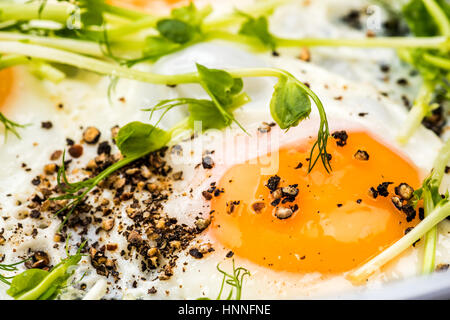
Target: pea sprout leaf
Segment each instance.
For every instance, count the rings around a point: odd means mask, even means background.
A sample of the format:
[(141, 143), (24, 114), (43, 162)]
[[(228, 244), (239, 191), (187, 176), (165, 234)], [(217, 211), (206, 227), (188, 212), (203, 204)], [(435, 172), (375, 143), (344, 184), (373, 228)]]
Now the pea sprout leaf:
[[(448, 72), (445, 70), (426, 61), (423, 57), (430, 50), (417, 49), (413, 50), (409, 50), (408, 53), (405, 53), (401, 56), (416, 69), (426, 81), (429, 81), (437, 83), (444, 83), (446, 76)], [(434, 56), (446, 57), (446, 55), (437, 51), (433, 52)]]
[(81, 251), (86, 242), (84, 242), (77, 251), (75, 255), (69, 256), (63, 260), (49, 271), (47, 271), (40, 269), (29, 269), (13, 277), (9, 289), (5, 292), (16, 300), (46, 300), (55, 298), (64, 286), (68, 278), (73, 274), (73, 270), (70, 267), (77, 265), (80, 261), (82, 257)]
[(171, 16), (175, 19), (188, 23), (198, 29), (200, 29), (204, 19), (212, 12), (212, 8), (210, 5), (206, 6), (201, 10), (196, 7), (193, 2), (186, 6), (178, 8), (172, 9)]
[[(435, 58), (449, 59), (449, 51), (443, 47), (439, 50), (433, 49), (404, 49), (398, 51), (400, 58), (412, 65), (421, 75), (424, 81), (406, 121), (397, 139), (402, 143), (405, 143), (420, 125), (424, 117), (430, 116), (432, 111), (439, 105), (436, 103), (437, 93), (443, 90), (448, 92), (448, 70), (427, 60), (426, 57), (431, 56)], [(431, 0), (427, 1), (419, 0), (410, 0), (402, 9), (403, 16), (413, 34), (418, 37), (449, 36), (450, 28), (450, 5), (444, 0)]]
[(268, 21), (267, 18), (262, 16), (257, 18), (254, 18), (244, 13), (240, 13), (248, 18), (242, 25), (238, 33), (247, 36), (254, 37), (260, 40), (262, 44), (268, 47), (272, 50), (275, 50), (276, 46), (276, 42), (274, 38), (269, 31)]
[[(430, 36), (439, 35), (439, 30), (437, 22), (433, 18), (428, 11), (425, 5), (423, 0), (412, 0), (403, 6), (402, 11), (403, 16), (407, 23), (412, 33), (417, 36)], [(446, 15), (449, 20), (450, 18), (450, 6), (446, 0), (434, 0)]]
[(157, 29), (162, 36), (167, 39), (175, 43), (183, 44), (188, 42), (194, 38), (196, 31), (192, 26), (187, 23), (180, 20), (174, 19), (162, 19), (157, 22)]
[(227, 72), (222, 70), (216, 69), (210, 69), (204, 66), (197, 63), (196, 64), (200, 79), (201, 82), (220, 104), (227, 105), (232, 103), (233, 96), (237, 94), (242, 90), (243, 86), (243, 82), (241, 78), (234, 78)]
[(227, 107), (233, 104), (234, 100), (243, 89), (243, 80), (240, 78), (233, 78), (227, 71), (216, 69), (210, 69), (197, 63), (196, 65), (200, 80), (200, 83), (210, 97), (221, 114), (228, 126), (232, 121), (236, 121), (234, 117)]
[(201, 26), (205, 17), (211, 12), (211, 8), (207, 7), (203, 10), (198, 10), (192, 2), (187, 6), (172, 10), (171, 17), (162, 19), (157, 22), (156, 28), (162, 37), (176, 44), (184, 44), (191, 41), (196, 37), (202, 35)]
[(128, 124), (121, 128), (116, 138), (116, 143), (122, 154), (126, 158), (134, 158), (143, 156), (153, 151), (160, 149), (168, 143), (170, 139), (170, 135), (165, 131), (151, 125), (136, 121)]
[[(229, 124), (222, 116), (220, 112), (216, 107), (213, 101), (205, 99), (181, 98), (176, 98), (178, 99), (163, 100), (153, 107), (147, 109), (143, 109), (143, 111), (151, 111), (150, 118), (151, 119), (155, 111), (164, 110), (156, 124), (156, 126), (166, 114), (168, 112), (172, 109), (179, 106), (187, 105), (188, 107), (189, 116), (187, 120), (185, 128), (193, 131), (195, 122), (202, 122), (202, 130), (213, 129), (211, 128), (220, 129), (227, 127)], [(226, 107), (227, 112), (232, 112), (250, 100), (245, 93), (241, 93), (234, 101), (233, 104)]]
[(103, 15), (103, 11), (102, 9), (105, 3), (104, 0), (77, 0), (76, 5), (81, 9), (80, 15), (81, 21), (84, 26), (99, 26), (103, 25), (104, 21)]
[(411, 31), (413, 33), (417, 36), (421, 36), (436, 35), (438, 31), (437, 25), (433, 20), (428, 13), (426, 8), (422, 0), (412, 0), (403, 6), (402, 11), (404, 19), (406, 20)]
[[(402, 7), (403, 15), (412, 33), (418, 37), (435, 36), (440, 35), (440, 31), (438, 27), (437, 22), (434, 17), (430, 14), (425, 5), (423, 0), (412, 0)], [(441, 81), (446, 77), (447, 72), (427, 62), (423, 58), (424, 54), (428, 53), (443, 57), (448, 57), (448, 52), (436, 50), (413, 49), (402, 53), (401, 57), (416, 68), (427, 81), (434, 80)], [(450, 23), (450, 5), (445, 2), (445, 0), (433, 0), (445, 14), (447, 19), (446, 23)]]
[(73, 213), (76, 208), (84, 199), (86, 195), (104, 179), (117, 170), (153, 151), (160, 149), (168, 143), (171, 137), (170, 133), (146, 123), (136, 121), (127, 124), (120, 129), (116, 138), (116, 143), (124, 158), (107, 168), (96, 176), (89, 179), (73, 183), (69, 182), (66, 172), (65, 165), (65, 152), (63, 155), (62, 163), (58, 171), (57, 178), (57, 184), (65, 194), (49, 199), (52, 200), (71, 200), (68, 204), (58, 211), (56, 215), (67, 212), (65, 217), (59, 228), (60, 231)]
[[(129, 159), (136, 159), (145, 155), (146, 154), (159, 149), (166, 145), (170, 138), (170, 135), (165, 131), (148, 124), (136, 121), (129, 123), (120, 129), (116, 138), (116, 143), (124, 158), (124, 159), (116, 163), (115, 166), (119, 166), (130, 161)], [(65, 154), (64, 152), (62, 162), (58, 172), (57, 178), (58, 184), (66, 194), (55, 198), (55, 200), (72, 199), (79, 199), (77, 192), (85, 188), (90, 190), (97, 184), (98, 177), (74, 183), (69, 182), (66, 172), (65, 165)]]
[(13, 278), (10, 288), (7, 290), (7, 294), (14, 298), (17, 297), (26, 292), (29, 291), (35, 287), (45, 278), (46, 278), (49, 272), (41, 269), (29, 269), (19, 274)]
[(449, 200), (449, 195), (448, 190), (445, 195), (441, 195), (439, 191), (439, 186), (440, 188), (441, 181), (432, 178), (432, 176), (430, 176), (423, 181), (422, 187), (414, 191), (413, 197), (409, 202), (416, 208), (417, 208), (419, 201), (423, 200), (425, 191), (430, 193), (433, 207), (437, 207), (437, 206), (446, 204)]
[(301, 87), (296, 82), (289, 78), (282, 76), (275, 86), (275, 90), (270, 103), (270, 109), (272, 117), (282, 129), (287, 129), (294, 126), (297, 126), (299, 122), (308, 117), (311, 111), (311, 103), (309, 97)]
[(166, 38), (159, 36), (150, 36), (146, 38), (145, 47), (143, 51), (144, 59), (147, 60), (156, 60), (161, 57), (178, 50), (181, 48), (181, 45)]
[(147, 109), (143, 109), (143, 111), (151, 111), (150, 115), (150, 119), (152, 119), (154, 113), (159, 110), (164, 110), (156, 124), (157, 125), (166, 114), (171, 110), (176, 107), (187, 105), (190, 114), (187, 122), (186, 129), (194, 129), (194, 121), (201, 121), (203, 129), (215, 128), (220, 129), (226, 127), (227, 125), (214, 103), (210, 100), (204, 99), (181, 98), (174, 99), (162, 100), (156, 105)]

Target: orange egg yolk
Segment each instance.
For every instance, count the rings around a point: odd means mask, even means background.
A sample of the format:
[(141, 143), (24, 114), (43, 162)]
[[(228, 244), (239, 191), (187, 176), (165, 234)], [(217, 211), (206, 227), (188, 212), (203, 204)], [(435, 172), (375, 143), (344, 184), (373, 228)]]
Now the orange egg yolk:
[(8, 98), (10, 95), (13, 88), (14, 75), (13, 70), (12, 68), (8, 68), (6, 69), (0, 70), (0, 110), (1, 112), (6, 103)]
[(111, 4), (131, 9), (141, 9), (146, 11), (150, 11), (154, 8), (161, 6), (165, 6), (172, 7), (187, 4), (190, 2), (187, 0), (109, 0), (108, 2)]
[[(335, 140), (331, 137), (328, 144), (328, 151), (332, 156), (331, 163), (333, 170), (327, 174), (320, 161), (308, 175), (308, 157), (314, 140), (305, 141), (279, 150), (279, 169), (276, 175), (280, 177), (279, 188), (296, 184), (299, 191), (294, 201), (277, 205), (288, 208), (297, 205), (298, 209), (289, 218), (280, 219), (275, 216), (275, 207), (271, 204), (274, 198), (267, 185), (269, 179), (273, 175), (261, 175), (261, 164), (247, 162), (233, 166), (225, 173), (217, 184), (224, 192), (210, 200), (213, 218), (211, 232), (213, 237), (236, 254), (262, 266), (277, 270), (302, 273), (307, 272), (336, 273), (348, 271), (364, 263), (403, 236), (406, 228), (413, 226), (417, 223), (417, 217), (408, 224), (405, 214), (397, 209), (391, 201), (395, 186), (405, 182), (414, 188), (420, 186), (420, 175), (418, 169), (408, 160), (390, 149), (369, 134), (362, 132), (348, 133), (347, 145), (338, 147)], [(383, 182), (394, 182), (388, 188), (390, 195), (386, 197), (380, 195), (376, 199), (367, 192), (372, 187), (376, 188)], [(354, 155), (359, 150), (365, 150), (369, 155), (369, 161), (357, 160)]]

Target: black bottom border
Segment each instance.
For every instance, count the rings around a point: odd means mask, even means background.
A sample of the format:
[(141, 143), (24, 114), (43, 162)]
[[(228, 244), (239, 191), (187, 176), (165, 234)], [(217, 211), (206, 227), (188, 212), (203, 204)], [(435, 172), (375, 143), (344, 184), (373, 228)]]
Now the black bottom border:
[(102, 319), (120, 319), (127, 320), (147, 318), (152, 319), (251, 319), (299, 319), (312, 316), (320, 318), (342, 316), (360, 319), (366, 317), (391, 317), (397, 314), (404, 319), (409, 316), (418, 316), (419, 310), (431, 312), (435, 316), (447, 314), (449, 305), (448, 300), (345, 300), (256, 300), (234, 301), (202, 301), (180, 300), (113, 301), (109, 300), (95, 301), (10, 301), (2, 300), (0, 304), (1, 310), (9, 315), (31, 315), (34, 319), (38, 313), (45, 318), (59, 318), (68, 316), (83, 319), (94, 319), (98, 317)]

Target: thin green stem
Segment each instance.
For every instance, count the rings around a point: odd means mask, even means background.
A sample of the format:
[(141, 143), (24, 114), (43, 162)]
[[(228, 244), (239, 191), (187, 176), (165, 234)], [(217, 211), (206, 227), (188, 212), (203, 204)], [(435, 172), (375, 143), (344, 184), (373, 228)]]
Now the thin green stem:
[(28, 63), (31, 60), (25, 56), (21, 55), (9, 55), (7, 56), (0, 57), (0, 70), (6, 68), (14, 66)]
[(236, 34), (226, 31), (220, 30), (212, 30), (204, 33), (204, 38), (206, 41), (215, 40), (222, 40), (242, 44), (253, 48), (260, 51), (268, 49), (259, 39), (252, 37), (244, 35)]
[(440, 151), (436, 159), (435, 160), (431, 177), (431, 179), (436, 181), (440, 184), (444, 176), (446, 167), (450, 161), (450, 139), (448, 139)]
[(450, 201), (444, 205), (438, 206), (414, 228), (412, 230), (391, 246), (362, 266), (351, 272), (347, 276), (348, 279), (357, 284), (363, 284), (367, 278), (376, 272), (379, 271), (382, 266), (396, 257), (401, 253), (426, 234), (430, 230), (440, 222), (447, 217), (450, 211)]
[[(425, 235), (424, 253), (422, 273), (427, 274), (432, 273), (435, 268), (435, 260), (437, 237), (437, 227), (435, 226)], [(444, 175), (446, 166), (450, 161), (450, 138), (443, 147), (439, 153), (435, 161), (430, 179), (438, 185), (440, 185)], [(431, 194), (429, 190), (425, 188), (423, 197), (424, 199), (424, 214), (426, 218), (434, 208), (434, 202)]]
[(0, 112), (0, 123), (2, 123), (4, 127), (5, 131), (4, 136), (5, 143), (6, 142), (8, 134), (8, 132), (12, 132), (16, 137), (20, 139), (21, 138), (20, 135), (17, 131), (18, 128), (24, 128), (30, 124), (21, 124), (14, 122), (7, 118), (6, 117), (3, 113)]
[(75, 256), (69, 256), (54, 267), (42, 280), (39, 284), (30, 290), (15, 298), (17, 300), (46, 300), (52, 297), (54, 294), (60, 287), (63, 283), (70, 275), (68, 271), (70, 267), (76, 265), (80, 261), (82, 256), (80, 253), (86, 242), (85, 240), (79, 248)]
[(450, 59), (440, 57), (426, 53), (422, 56), (425, 61), (438, 67), (446, 70), (450, 70)]
[(429, 112), (432, 107), (430, 105), (431, 98), (434, 90), (434, 86), (428, 82), (424, 82), (419, 90), (418, 96), (417, 97), (412, 108), (409, 112), (406, 119), (405, 124), (401, 129), (399, 134), (397, 138), (398, 142), (402, 144), (406, 144), (415, 131), (419, 128), (421, 123), (423, 119)]
[[(9, 264), (0, 264), (0, 270), (10, 272), (19, 270), (18, 269), (16, 266), (23, 263), (27, 261), (32, 258), (28, 258), (30, 259), (25, 259), (21, 261), (15, 263)], [(1, 273), (0, 276), (0, 282), (2, 282), (6, 284), (7, 285), (11, 285), (11, 282), (7, 279), (11, 279), (15, 277), (13, 276), (3, 276)]]
[[(195, 83), (199, 83), (199, 77), (196, 72), (183, 74), (169, 75), (156, 74), (127, 68), (97, 59), (53, 48), (49, 48), (37, 45), (23, 43), (10, 41), (0, 41), (0, 53), (15, 54), (22, 54), (26, 52), (27, 56), (53, 62), (70, 65), (85, 70), (95, 72), (100, 74), (124, 78), (157, 84), (174, 84)], [(292, 75), (283, 70), (274, 68), (244, 68), (227, 70), (234, 78), (247, 77), (259, 77), (263, 76), (279, 78), (281, 76), (286, 76), (295, 79)], [(297, 80), (299, 85), (316, 101), (318, 99), (307, 86)]]
[(47, 3), (41, 12), (39, 11), (41, 4), (36, 2), (22, 3), (0, 3), (0, 21), (15, 20), (28, 20), (39, 19), (50, 20), (61, 23), (66, 23), (70, 17), (71, 13), (76, 8), (72, 5), (67, 3)]
[(168, 131), (167, 133), (172, 137), (171, 140), (175, 137), (177, 137), (182, 131), (190, 129), (189, 128), (189, 119), (187, 118), (185, 119), (184, 119), (179, 122)]
[(160, 18), (149, 16), (138, 20), (130, 22), (122, 26), (108, 30), (108, 38), (112, 41), (120, 40), (125, 36), (138, 32), (148, 28), (155, 28), (157, 22)]
[[(226, 27), (237, 24), (241, 23), (246, 20), (246, 17), (235, 11), (234, 12), (224, 15), (219, 18), (215, 18), (207, 19), (203, 25), (203, 29), (207, 31), (214, 29)], [(271, 13), (275, 9), (280, 6), (288, 3), (293, 1), (291, 0), (267, 0), (265, 1), (259, 1), (255, 4), (238, 10), (245, 12), (250, 12), (252, 16), (258, 16), (265, 15)]]
[(98, 43), (93, 42), (89, 41), (72, 39), (68, 38), (52, 37), (37, 36), (35, 35), (21, 34), (13, 32), (4, 32), (0, 31), (0, 41), (17, 41), (21, 42), (26, 43), (36, 44), (69, 51), (87, 55), (99, 57), (103, 57), (104, 55)]
[[(422, 271), (423, 274), (429, 274), (433, 272), (435, 268), (435, 258), (437, 234), (437, 227), (435, 226), (429, 230), (425, 236), (424, 253)], [(434, 207), (433, 200), (431, 194), (429, 190), (424, 190), (423, 200), (424, 202), (424, 216), (426, 217), (433, 211)]]
[(55, 280), (63, 276), (67, 270), (67, 266), (65, 264), (61, 264), (61, 265), (57, 267), (49, 273), (49, 275), (44, 278), (36, 287), (29, 291), (16, 298), (16, 300), (36, 300), (42, 295), (51, 287)]
[(193, 83), (198, 82), (199, 76), (195, 73), (191, 73), (180, 75), (163, 75), (150, 73), (124, 67), (100, 60), (69, 52), (53, 48), (49, 48), (36, 45), (10, 41), (0, 41), (0, 53), (11, 54), (22, 54), (26, 52), (27, 56), (53, 62), (69, 65), (81, 69), (105, 75), (158, 84), (170, 84)]
[[(428, 189), (424, 189), (424, 204), (426, 213), (425, 218), (408, 233), (394, 244), (372, 259), (361, 267), (349, 273), (348, 278), (356, 283), (362, 283), (371, 275), (377, 271), (385, 264), (400, 254), (423, 236), (431, 231), (429, 242), (425, 247), (429, 249), (425, 253), (424, 267), (423, 268), (424, 272), (430, 272), (434, 270), (435, 248), (436, 244), (433, 229), (436, 228), (437, 224), (447, 217), (450, 211), (450, 202), (445, 202), (434, 207), (432, 196)], [(441, 149), (436, 159), (430, 179), (440, 185), (446, 167), (450, 160), (450, 138)]]
[(94, 186), (114, 172), (129, 164), (142, 157), (146, 154), (142, 154), (137, 156), (131, 157), (127, 157), (113, 164), (103, 171), (92, 180), (92, 183)]
[(447, 16), (445, 12), (442, 9), (436, 2), (435, 0), (423, 0), (423, 2), (428, 12), (433, 18), (436, 23), (437, 24), (441, 34), (445, 36), (450, 36), (450, 21)]
[[(140, 19), (131, 22), (119, 27), (112, 29), (108, 31), (108, 36), (111, 41), (119, 41), (124, 37), (147, 29), (156, 28), (157, 23), (162, 17), (150, 15), (146, 15)], [(211, 13), (212, 9), (210, 6), (206, 6), (198, 11), (199, 16), (205, 17)], [(143, 38), (142, 41), (146, 41)]]
[(437, 36), (435, 37), (382, 37), (353, 39), (328, 39), (312, 38), (292, 39), (280, 38), (276, 37), (275, 40), (278, 47), (303, 47), (301, 46), (310, 47), (320, 46), (333, 47), (349, 47), (372, 48), (376, 47), (385, 48), (423, 48), (434, 49), (447, 48), (449, 45), (449, 37)]
[[(50, 20), (62, 23), (65, 23), (77, 7), (66, 2), (62, 3), (47, 3), (43, 8), (41, 12), (40, 10), (41, 4), (37, 2), (30, 2), (28, 3), (6, 3), (0, 4), (1, 18), (2, 21), (11, 20), (28, 20), (39, 19)], [(131, 20), (140, 19), (149, 16), (148, 14), (138, 11), (128, 9), (106, 4), (104, 4), (97, 10), (102, 10), (106, 13)]]
[(114, 172), (127, 165), (144, 156), (145, 154), (132, 157), (127, 157), (113, 164), (100, 173), (99, 175), (84, 182), (85, 183), (89, 182), (89, 183), (81, 194), (75, 197), (75, 199), (62, 209), (55, 214), (58, 214), (66, 210), (69, 210), (65, 217), (58, 229), (59, 233), (62, 229), (62, 227), (66, 224), (74, 210), (91, 190), (98, 185), (99, 181), (100, 182)]
[(124, 8), (112, 5), (106, 4), (102, 4), (102, 9), (106, 12), (114, 15), (132, 20), (139, 19), (152, 16), (147, 13), (140, 11)]
[[(280, 69), (270, 68), (256, 68), (254, 69), (241, 69), (234, 71), (233, 70), (227, 71), (234, 77), (255, 77), (264, 76), (279, 77), (284, 76), (295, 80), (298, 85), (304, 90), (313, 101), (318, 109), (320, 120), (320, 125), (318, 133), (318, 138), (311, 151), (308, 173), (311, 171), (320, 158), (327, 172), (331, 171), (326, 148), (329, 135), (329, 128), (325, 109), (319, 98), (317, 96), (311, 89), (288, 72)], [(318, 149), (319, 153), (315, 157), (314, 155), (316, 147)]]
[(31, 72), (39, 79), (46, 79), (55, 83), (59, 83), (61, 81), (66, 77), (65, 73), (45, 62), (41, 61), (30, 62)]

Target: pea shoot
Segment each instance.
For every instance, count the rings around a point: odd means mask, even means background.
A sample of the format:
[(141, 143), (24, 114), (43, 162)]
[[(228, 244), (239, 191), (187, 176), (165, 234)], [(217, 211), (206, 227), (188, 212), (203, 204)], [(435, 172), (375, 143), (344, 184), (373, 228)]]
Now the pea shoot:
[[(212, 100), (201, 100), (188, 98), (162, 101), (149, 111), (165, 109), (164, 115), (169, 110), (180, 105), (189, 104), (190, 116), (180, 124), (175, 125), (171, 130), (165, 131), (154, 126), (138, 122), (132, 122), (120, 129), (116, 141), (118, 147), (124, 158), (106, 169), (98, 175), (87, 180), (73, 183), (69, 182), (65, 172), (64, 158), (59, 170), (57, 180), (64, 194), (51, 200), (71, 200), (68, 204), (56, 214), (68, 211), (60, 228), (66, 223), (75, 209), (98, 183), (120, 168), (168, 144), (175, 130), (183, 129), (193, 129), (194, 121), (202, 121), (206, 128), (214, 128), (221, 129), (236, 121), (232, 112), (248, 101), (248, 96), (242, 92), (243, 86), (242, 77), (274, 76), (279, 78), (270, 103), (270, 108), (272, 116), (282, 129), (288, 129), (297, 125), (311, 113), (311, 105), (310, 98), (315, 103), (319, 111), (321, 121), (317, 140), (311, 151), (310, 172), (320, 158), (327, 171), (331, 170), (327, 154), (326, 147), (329, 134), (327, 120), (324, 108), (317, 96), (305, 85), (290, 74), (285, 71), (277, 69), (240, 69), (229, 71), (213, 69), (197, 64), (198, 73), (170, 76), (151, 74), (112, 65), (108, 66), (113, 71), (118, 69), (123, 76), (133, 79), (137, 78), (151, 80), (157, 83), (176, 84), (194, 82), (200, 83)], [(93, 62), (92, 58), (83, 58)]]
[(0, 111), (0, 122), (3, 124), (4, 128), (4, 140), (6, 141), (8, 136), (8, 132), (13, 134), (18, 138), (20, 138), (20, 133), (16, 130), (20, 128), (24, 128), (29, 125), (26, 125), (20, 124), (9, 119), (2, 113)]
[[(6, 277), (0, 274), (0, 280), (9, 286), (9, 289), (5, 292), (16, 300), (50, 300), (55, 298), (64, 287), (67, 281), (73, 273), (74, 271), (72, 267), (77, 265), (80, 261), (83, 255), (81, 252), (86, 242), (83, 242), (74, 255), (69, 255), (67, 247), (66, 246), (67, 258), (61, 260), (61, 262), (55, 266), (49, 271), (34, 268), (26, 270), (14, 276)], [(17, 266), (27, 261), (28, 259), (16, 263), (7, 265), (0, 264), (0, 269), (8, 272), (17, 271)]]
[(362, 266), (352, 271), (348, 275), (349, 279), (358, 284), (364, 283), (368, 277), (377, 271), (384, 265), (396, 257), (405, 250), (422, 237), (425, 236), (425, 244), (424, 263), (422, 269), (424, 273), (431, 273), (434, 269), (435, 250), (436, 240), (436, 225), (447, 217), (450, 211), (450, 204), (448, 191), (443, 197), (439, 192), (439, 188), (445, 171), (446, 166), (450, 160), (450, 140), (448, 140), (441, 150), (436, 160), (432, 171), (429, 177), (425, 179), (421, 188), (415, 191), (412, 203), (416, 205), (418, 201), (423, 200), (425, 212), (425, 218), (409, 232), (398, 241)]
[(66, 212), (63, 222), (58, 229), (60, 231), (72, 214), (76, 208), (84, 199), (86, 195), (104, 179), (114, 172), (151, 152), (159, 149), (166, 145), (170, 138), (169, 134), (163, 130), (150, 125), (139, 122), (131, 122), (120, 129), (116, 138), (116, 143), (123, 157), (123, 159), (115, 163), (96, 176), (87, 180), (71, 183), (67, 177), (65, 167), (65, 152), (64, 152), (61, 166), (58, 171), (57, 180), (58, 184), (64, 193), (63, 195), (56, 197), (50, 199), (52, 200), (69, 200), (69, 203), (57, 212), (56, 215)]
[[(251, 276), (250, 271), (243, 267), (236, 267), (234, 259), (232, 261), (232, 269), (233, 269), (232, 273), (229, 273), (224, 270), (220, 268), (220, 262), (216, 268), (223, 276), (219, 292), (216, 300), (222, 300), (224, 291), (227, 284), (230, 288), (228, 293), (225, 297), (225, 300), (241, 300), (242, 296), (242, 292), (245, 276)], [(197, 300), (211, 300), (208, 298), (200, 298)]]

